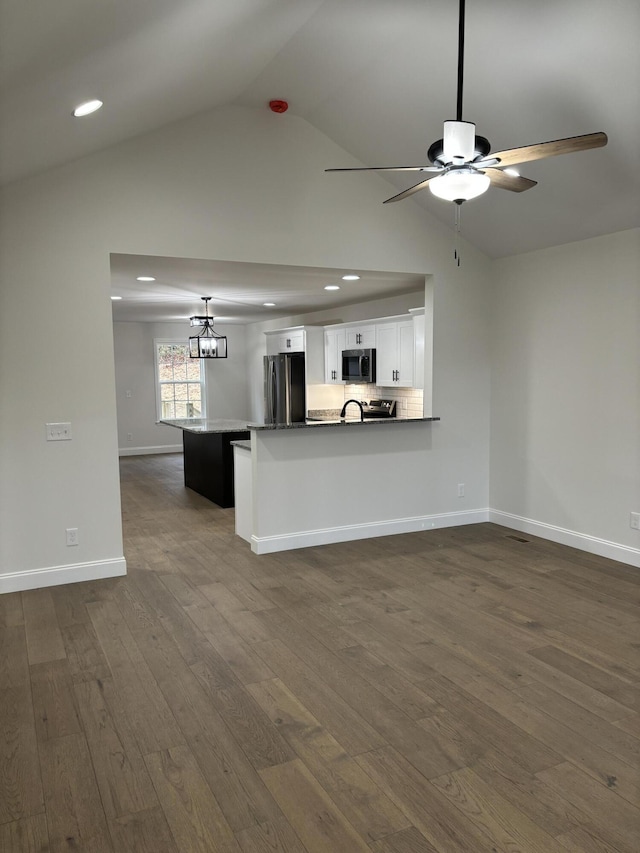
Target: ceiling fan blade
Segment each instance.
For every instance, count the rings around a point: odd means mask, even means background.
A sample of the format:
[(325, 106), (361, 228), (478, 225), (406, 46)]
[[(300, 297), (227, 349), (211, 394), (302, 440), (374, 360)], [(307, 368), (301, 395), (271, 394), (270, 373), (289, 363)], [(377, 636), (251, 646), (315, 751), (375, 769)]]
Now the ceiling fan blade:
[(402, 200), (425, 188), (434, 175), (423, 181), (392, 197), (387, 199), (383, 203), (385, 204)]
[(491, 186), (515, 192), (521, 192), (529, 189), (537, 185), (536, 181), (519, 176), (510, 175), (499, 169), (491, 168), (482, 169), (491, 181)]
[[(602, 132), (589, 134), (556, 140), (512, 149), (500, 152), (491, 153), (490, 159), (499, 158), (501, 167), (508, 166), (541, 159), (562, 154), (572, 153), (605, 146), (608, 140), (606, 133)], [(481, 163), (474, 163), (475, 167), (483, 168)]]
[(325, 172), (365, 171), (410, 171), (433, 172), (438, 172), (443, 170), (443, 167), (429, 166), (399, 166), (397, 167), (364, 167), (342, 168), (333, 168), (325, 169)]

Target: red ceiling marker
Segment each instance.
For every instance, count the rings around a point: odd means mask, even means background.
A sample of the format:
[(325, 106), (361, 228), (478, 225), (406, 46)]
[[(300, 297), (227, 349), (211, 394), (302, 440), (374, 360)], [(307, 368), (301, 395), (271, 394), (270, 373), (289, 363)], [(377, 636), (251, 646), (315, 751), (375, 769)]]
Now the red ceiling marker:
[(276, 113), (283, 113), (287, 111), (289, 106), (287, 101), (279, 99), (274, 99), (269, 102), (269, 106), (272, 111)]

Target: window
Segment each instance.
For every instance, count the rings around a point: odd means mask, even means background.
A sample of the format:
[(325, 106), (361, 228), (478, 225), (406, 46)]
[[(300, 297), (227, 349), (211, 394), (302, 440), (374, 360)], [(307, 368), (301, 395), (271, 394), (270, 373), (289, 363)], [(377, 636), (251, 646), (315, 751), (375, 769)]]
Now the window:
[(155, 358), (158, 419), (173, 419), (206, 418), (204, 369), (200, 359), (189, 358), (187, 343), (178, 341), (155, 340)]

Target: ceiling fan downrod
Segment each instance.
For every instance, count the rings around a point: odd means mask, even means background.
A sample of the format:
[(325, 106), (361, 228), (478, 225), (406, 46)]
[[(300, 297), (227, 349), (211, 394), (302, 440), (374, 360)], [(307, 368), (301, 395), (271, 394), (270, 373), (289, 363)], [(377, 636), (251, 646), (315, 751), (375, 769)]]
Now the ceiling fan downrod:
[(458, 46), (457, 90), (457, 98), (456, 121), (462, 122), (463, 91), (464, 63), (464, 48), (465, 26), (465, 0), (460, 0), (459, 9)]

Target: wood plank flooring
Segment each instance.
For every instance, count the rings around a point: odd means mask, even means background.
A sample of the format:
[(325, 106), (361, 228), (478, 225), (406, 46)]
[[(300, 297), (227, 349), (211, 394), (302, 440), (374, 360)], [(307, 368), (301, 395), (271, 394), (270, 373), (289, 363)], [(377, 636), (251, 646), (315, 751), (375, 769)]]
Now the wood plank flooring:
[(487, 524), (377, 539), (256, 557), (234, 533), (233, 510), (221, 509), (183, 487), (181, 455), (122, 458), (121, 463), (127, 577), (0, 596), (0, 853), (362, 853), (635, 853), (640, 847), (640, 570)]

